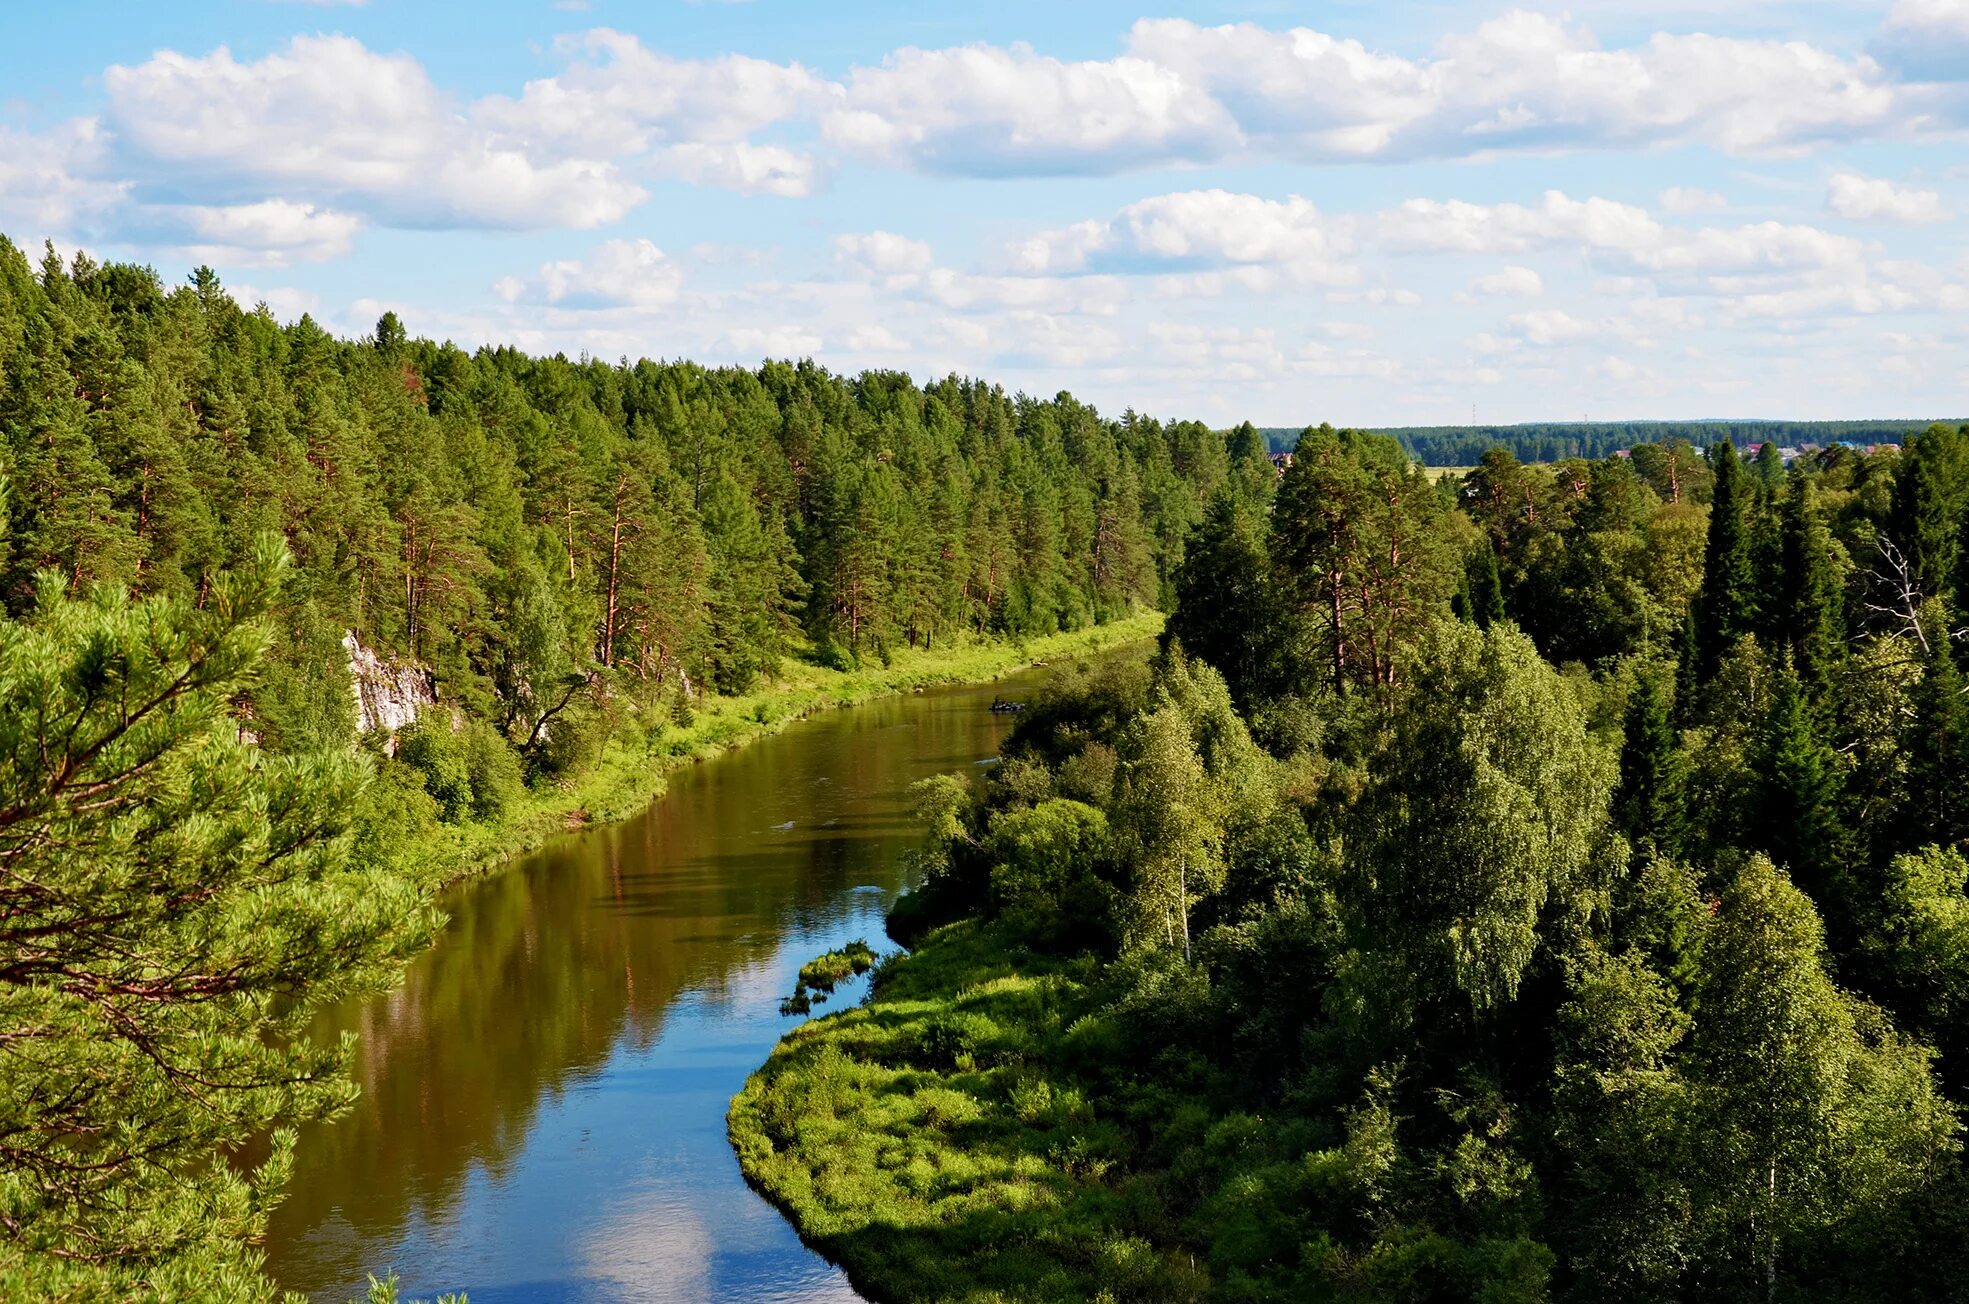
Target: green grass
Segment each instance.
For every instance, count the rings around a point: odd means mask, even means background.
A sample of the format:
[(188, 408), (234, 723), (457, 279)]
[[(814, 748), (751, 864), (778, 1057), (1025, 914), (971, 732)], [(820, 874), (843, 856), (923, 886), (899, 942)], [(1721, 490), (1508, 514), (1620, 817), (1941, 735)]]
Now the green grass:
[(1154, 637), (1163, 626), (1160, 612), (1144, 612), (1112, 623), (1021, 642), (973, 642), (929, 650), (898, 649), (887, 667), (872, 663), (843, 672), (804, 661), (788, 660), (778, 678), (745, 695), (703, 698), (688, 726), (669, 725), (639, 742), (617, 737), (607, 742), (597, 764), (573, 783), (526, 792), (497, 821), (438, 826), (415, 846), (398, 849), (404, 861), (437, 884), (447, 883), (482, 872), (537, 847), (557, 833), (591, 823), (615, 821), (637, 813), (664, 792), (670, 772), (776, 732), (816, 713), (918, 688), (988, 681), (1043, 661), (1075, 657)]
[(845, 1268), (856, 1288), (874, 1300), (993, 1304), (1015, 1301), (1177, 1301), (1201, 1297), (1207, 1282), (1183, 1255), (1151, 1247), (1170, 1239), (1154, 1177), (1134, 1175), (1134, 1142), (1123, 1120), (1102, 1117), (1069, 1070), (1079, 1041), (1097, 1026), (1090, 963), (1032, 955), (1008, 930), (965, 921), (934, 933), (915, 953), (885, 962), (868, 1005), (803, 1024), (788, 1035), (732, 1103), (728, 1129), (747, 1179), (790, 1217), (805, 1240)]

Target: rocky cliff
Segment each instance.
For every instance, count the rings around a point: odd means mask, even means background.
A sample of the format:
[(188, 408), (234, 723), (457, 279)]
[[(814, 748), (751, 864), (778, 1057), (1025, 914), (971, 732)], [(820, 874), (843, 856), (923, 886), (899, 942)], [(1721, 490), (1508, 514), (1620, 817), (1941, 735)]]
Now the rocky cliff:
[(393, 732), (415, 721), (421, 713), (435, 705), (435, 696), (428, 672), (414, 662), (388, 660), (362, 645), (352, 630), (342, 641), (348, 653), (352, 685), (357, 704), (359, 732), (367, 733), (379, 730)]

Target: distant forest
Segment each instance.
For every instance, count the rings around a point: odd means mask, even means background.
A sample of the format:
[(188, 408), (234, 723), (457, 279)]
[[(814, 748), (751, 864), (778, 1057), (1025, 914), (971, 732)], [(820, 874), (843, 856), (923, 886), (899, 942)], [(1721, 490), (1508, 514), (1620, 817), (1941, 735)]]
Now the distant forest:
[[(1742, 448), (1773, 440), (1783, 446), (1839, 443), (1898, 443), (1934, 423), (1930, 420), (1881, 420), (1845, 421), (1723, 421), (1560, 423), (1419, 427), (1377, 427), (1373, 432), (1397, 438), (1403, 448), (1429, 466), (1474, 466), (1489, 448), (1505, 447), (1522, 462), (1554, 462), (1570, 457), (1597, 459), (1640, 444), (1684, 439), (1700, 449), (1727, 439)], [(1291, 451), (1303, 432), (1301, 428), (1262, 428), (1260, 432), (1273, 452)]]

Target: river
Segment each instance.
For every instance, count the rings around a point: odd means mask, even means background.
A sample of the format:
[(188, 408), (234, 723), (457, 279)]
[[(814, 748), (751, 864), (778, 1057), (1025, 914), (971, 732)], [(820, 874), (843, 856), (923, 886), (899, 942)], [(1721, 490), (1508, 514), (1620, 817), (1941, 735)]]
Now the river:
[[(339, 1304), (364, 1290), (368, 1273), (396, 1269), (408, 1298), (467, 1289), (473, 1304), (513, 1301), (762, 1301), (825, 1304), (858, 1299), (839, 1271), (803, 1246), (788, 1224), (744, 1184), (724, 1131), (727, 1102), (791, 1023), (777, 1009), (804, 960), (859, 936), (886, 949), (881, 919), (904, 882), (904, 853), (917, 840), (905, 797), (910, 782), (940, 772), (975, 769), (994, 755), (1010, 720), (987, 709), (995, 696), (1028, 693), (1041, 671), (994, 684), (893, 697), (825, 714), (674, 775), (668, 793), (631, 821), (572, 834), (449, 897), (450, 925), (393, 993), (331, 1013), (329, 1024), (358, 1033), (361, 1099), (348, 1117), (303, 1131), (289, 1196), (271, 1219), (267, 1267), (281, 1285)], [(859, 982), (819, 1012), (860, 998)]]

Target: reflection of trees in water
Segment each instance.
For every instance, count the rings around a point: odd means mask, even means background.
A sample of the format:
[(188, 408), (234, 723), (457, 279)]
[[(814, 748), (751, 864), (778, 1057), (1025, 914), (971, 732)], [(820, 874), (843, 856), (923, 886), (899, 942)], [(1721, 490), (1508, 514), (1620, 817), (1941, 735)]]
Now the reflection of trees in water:
[[(677, 777), (669, 796), (634, 821), (563, 839), (509, 871), (467, 887), (452, 901), (453, 920), (438, 947), (415, 965), (400, 990), (340, 1014), (334, 1024), (359, 1032), (362, 1099), (348, 1119), (303, 1135), (290, 1196), (275, 1214), (269, 1240), (271, 1267), (291, 1287), (315, 1287), (314, 1276), (363, 1265), (417, 1218), (435, 1224), (453, 1215), (474, 1161), (496, 1181), (508, 1178), (542, 1102), (600, 1069), (621, 1040), (641, 1050), (656, 1041), (680, 992), (699, 990), (714, 1007), (729, 1003), (734, 978), (772, 959), (786, 935), (834, 928), (864, 905), (850, 888), (872, 883), (889, 895), (899, 886), (901, 852), (914, 838), (903, 790), (922, 775), (965, 766), (996, 749), (1004, 721), (981, 709), (989, 689), (880, 701), (816, 721)], [(300, 1247), (302, 1238), (339, 1212), (363, 1243)], [(309, 1262), (323, 1252), (347, 1263)]]

